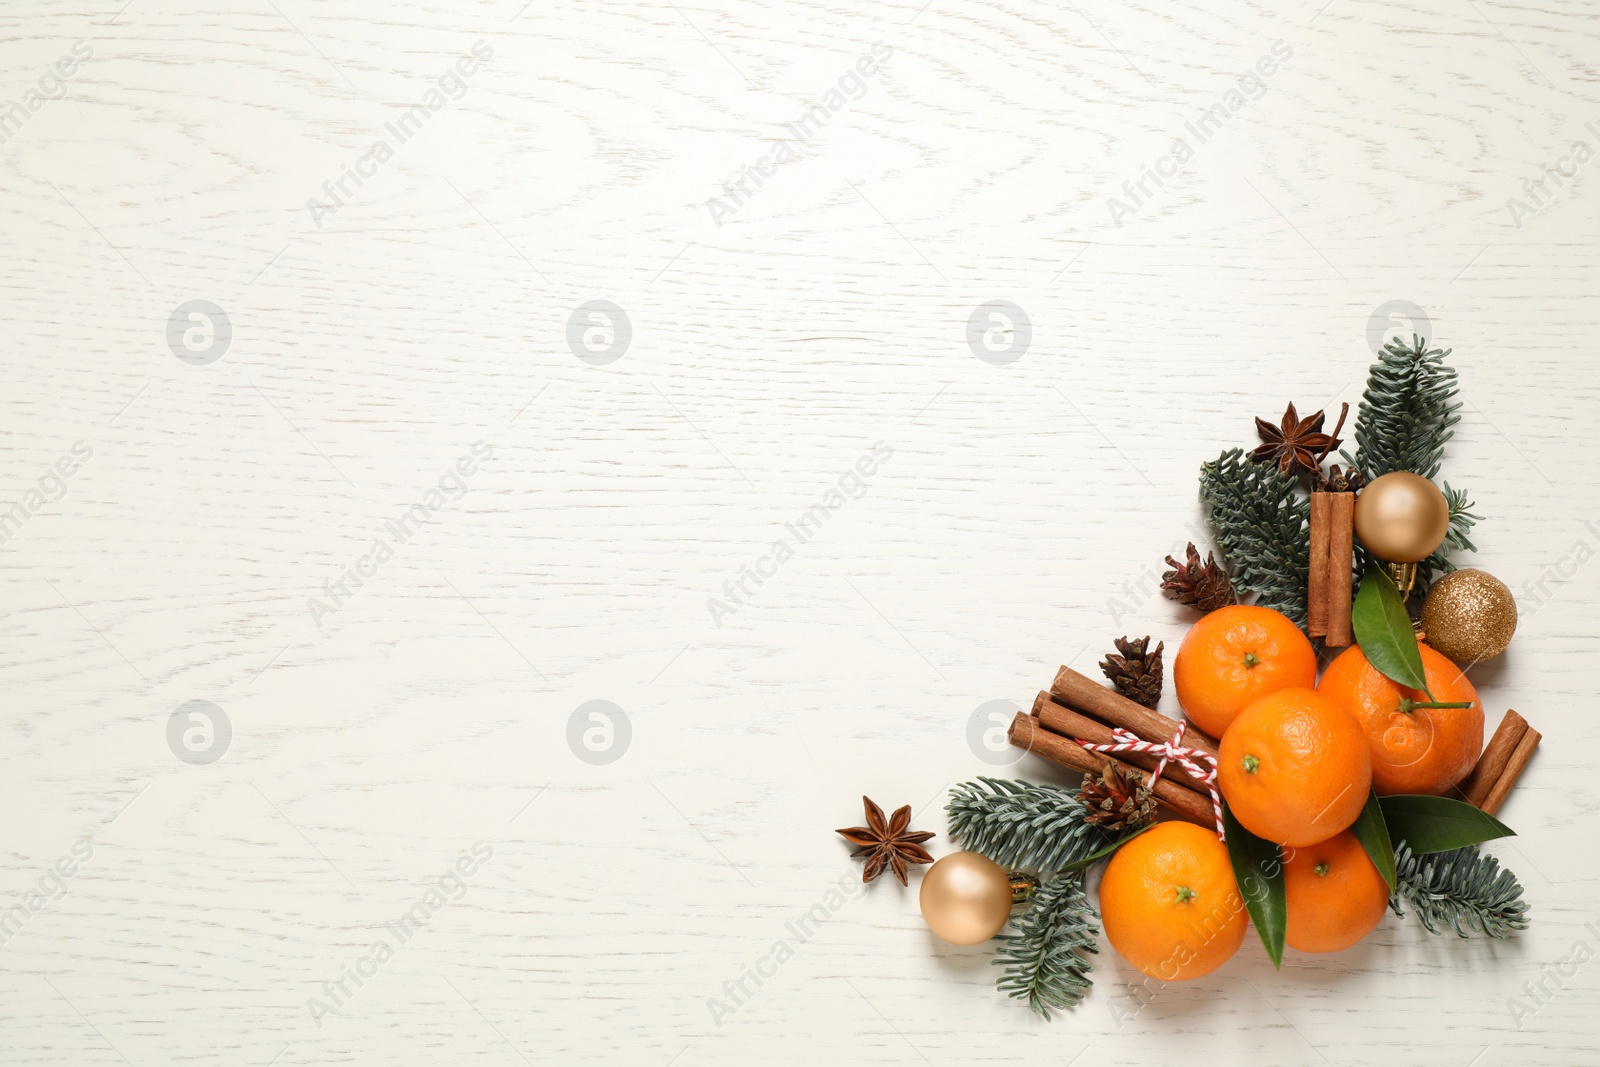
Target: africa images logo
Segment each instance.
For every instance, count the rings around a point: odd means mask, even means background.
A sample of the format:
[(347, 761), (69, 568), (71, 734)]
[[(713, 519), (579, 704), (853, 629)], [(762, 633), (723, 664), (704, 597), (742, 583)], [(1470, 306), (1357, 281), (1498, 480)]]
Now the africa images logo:
[(868, 480), (894, 455), (894, 448), (880, 439), (836, 480), (836, 488), (829, 488), (816, 503), (784, 527), (790, 537), (781, 537), (770, 544), (769, 551), (751, 564), (742, 567), (737, 578), (725, 580), (722, 590), (725, 599), (712, 596), (705, 601), (713, 623), (721, 629), (725, 617), (733, 615), (742, 607), (747, 605), (766, 580), (776, 576), (780, 567), (795, 556), (797, 548), (807, 543), (820, 532), (827, 521), (845, 507), (849, 500), (863, 498), (871, 485)]
[(326, 180), (322, 186), (323, 200), (313, 197), (307, 198), (306, 207), (312, 219), (320, 229), (325, 218), (332, 215), (348, 203), (359, 189), (395, 156), (397, 148), (412, 140), (430, 120), (451, 102), (460, 100), (468, 94), (468, 80), (494, 55), (492, 46), (482, 40), (472, 44), (471, 56), (462, 56), (425, 91), (418, 103), (407, 109), (396, 121), (383, 124), (390, 138), (379, 137), (351, 164), (342, 165), (339, 177)]
[(1176, 177), (1203, 146), (1224, 129), (1235, 115), (1268, 94), (1268, 82), (1294, 54), (1293, 48), (1280, 39), (1270, 46), (1270, 53), (1259, 57), (1253, 67), (1237, 78), (1235, 86), (1228, 89), (1194, 121), (1186, 121), (1183, 126), (1194, 142), (1181, 135), (1174, 137), (1170, 150), (1155, 161), (1154, 165), (1143, 164), (1139, 178), (1125, 181), (1121, 188), (1126, 200), (1113, 195), (1106, 200), (1111, 221), (1120, 226), (1125, 219), (1133, 217), (1150, 203), (1167, 181)]
[(737, 172), (735, 176), (724, 183), (723, 196), (710, 198), (705, 204), (714, 223), (719, 227), (747, 204), (776, 172), (779, 165), (795, 162), (800, 156), (800, 150), (852, 102), (860, 100), (868, 91), (868, 82), (893, 55), (893, 49), (882, 40), (872, 46), (870, 55), (861, 55), (822, 95), (821, 99), (796, 120), (784, 125), (792, 138), (779, 140), (776, 148), (763, 154)]
[(0, 101), (0, 144), (7, 143), (20, 132), (24, 125), (49, 102), (66, 98), (68, 94), (68, 82), (78, 74), (81, 64), (94, 57), (93, 48), (86, 40), (78, 40), (72, 44), (69, 51), (61, 56), (37, 79), (36, 87), (30, 87), (18, 101)]
[(383, 967), (417, 934), (427, 927), (436, 916), (448, 906), (466, 896), (472, 886), (471, 880), (494, 857), (494, 848), (490, 843), (480, 840), (473, 843), (469, 851), (459, 855), (413, 904), (395, 919), (381, 924), (388, 938), (376, 940), (352, 963), (342, 967), (337, 977), (324, 981), (320, 989), (321, 995), (307, 998), (307, 1009), (317, 1028), (321, 1029), (326, 1019), (342, 1010), (369, 981), (377, 977)]
[(341, 571), (337, 579), (325, 580), (322, 591), (325, 597), (308, 596), (307, 607), (313, 622), (319, 629), (323, 628), (325, 620), (343, 609), (366, 582), (377, 575), (381, 567), (395, 556), (398, 548), (411, 542), (427, 524), (437, 518), (468, 493), (470, 487), (467, 480), (481, 469), (480, 461), (493, 458), (493, 446), (480, 439), (471, 446), (471, 455), (463, 455), (438, 478), (436, 485), (425, 490), (422, 496), (397, 517), (383, 524), (382, 533), (373, 536), (368, 548)]

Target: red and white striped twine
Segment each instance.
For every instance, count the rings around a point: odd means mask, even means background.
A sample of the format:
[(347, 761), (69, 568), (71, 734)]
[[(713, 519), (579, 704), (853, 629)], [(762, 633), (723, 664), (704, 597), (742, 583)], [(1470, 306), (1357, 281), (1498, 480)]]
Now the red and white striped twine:
[(1217, 833), (1220, 840), (1225, 838), (1220, 794), (1217, 785), (1217, 759), (1206, 751), (1180, 745), (1187, 725), (1180, 722), (1173, 738), (1166, 742), (1150, 742), (1123, 728), (1112, 729), (1112, 743), (1098, 744), (1078, 742), (1085, 749), (1105, 753), (1132, 752), (1158, 755), (1159, 759), (1146, 784), (1146, 788), (1153, 788), (1169, 760), (1175, 760), (1193, 777), (1206, 785), (1212, 801)]

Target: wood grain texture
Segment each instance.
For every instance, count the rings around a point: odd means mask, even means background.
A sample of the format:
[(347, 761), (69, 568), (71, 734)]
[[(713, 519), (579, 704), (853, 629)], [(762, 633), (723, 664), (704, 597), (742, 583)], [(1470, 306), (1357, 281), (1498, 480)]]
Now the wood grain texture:
[[(45, 500), (0, 547), (0, 791), (13, 814), (0, 846), (0, 910), (24, 901), (81, 839), (93, 854), (0, 945), (0, 1062), (37, 1064), (970, 1063), (1593, 1064), (1597, 965), (1561, 962), (1599, 947), (1592, 835), (1600, 794), (1580, 766), (1595, 743), (1598, 513), (1584, 426), (1599, 397), (1593, 159), (1600, 143), (1600, 26), (1589, 5), (1177, 2), (601, 3), (13, 2), (0, 13), (0, 106), (23, 100), (79, 40), (93, 55), (0, 146), (5, 381), (0, 510), (42, 485)], [(1176, 649), (1186, 617), (1158, 595), (1161, 557), (1195, 539), (1197, 464), (1249, 439), (1252, 416), (1359, 400), (1375, 309), (1414, 303), (1460, 369), (1468, 405), (1444, 473), (1478, 501), (1480, 561), (1518, 593), (1524, 619), (1511, 651), (1472, 672), (1493, 716), (1514, 703), (1549, 740), (1501, 813), (1521, 834), (1491, 847), (1526, 883), (1536, 924), (1515, 942), (1458, 943), (1392, 917), (1354, 951), (1270, 967), (1254, 946), (1202, 981), (1154, 991), (1106, 951), (1088, 1005), (1050, 1024), (995, 996), (987, 952), (935, 944), (897, 884), (850, 890), (856, 869), (830, 828), (856, 821), (863, 791), (941, 832), (944, 789), (982, 772), (1054, 778), (1042, 762), (994, 768), (966, 746), (968, 720), (986, 700), (1024, 700), (1063, 662), (1089, 672), (1114, 635), (1151, 633)], [(494, 855), (327, 1019), (307, 1009), (480, 840)], [(317, 625), (309, 608), (478, 443), (491, 450), (454, 498)], [(621, 360), (591, 367), (568, 348), (568, 316), (595, 298), (624, 307), (634, 332)], [(168, 317), (196, 298), (226, 310), (233, 338), (223, 359), (191, 366), (168, 348)], [(223, 708), (234, 736), (220, 761), (191, 765), (168, 748), (168, 717), (196, 698)], [(1027, 311), (1032, 345), (1006, 366), (977, 359), (965, 341), (969, 315), (995, 299)], [(591, 699), (624, 708), (633, 737), (615, 763), (589, 764), (568, 748), (570, 717)], [(478, 41), (493, 54), (380, 165), (361, 162)], [(761, 561), (879, 442), (893, 453), (779, 565)], [(719, 1026), (707, 1005), (785, 939), (794, 953)], [(706, 206), (760, 160), (785, 155), (730, 218)], [(758, 564), (774, 571), (719, 620), (706, 603)], [(306, 202), (361, 167), (372, 171), (318, 219)], [(1149, 169), (1170, 171), (1129, 216), (1111, 208)], [(81, 440), (93, 452), (57, 490), (50, 471)], [(891, 52), (871, 77), (847, 78), (878, 41)], [(1188, 129), (1219, 105), (1226, 114), (1203, 144)], [(1278, 41), (1291, 55), (1241, 87)], [(792, 134), (835, 89), (842, 105)]]

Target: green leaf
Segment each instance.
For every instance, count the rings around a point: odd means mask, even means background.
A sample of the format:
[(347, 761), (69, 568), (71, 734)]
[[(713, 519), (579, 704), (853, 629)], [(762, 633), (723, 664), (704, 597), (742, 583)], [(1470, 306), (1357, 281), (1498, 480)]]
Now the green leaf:
[(1286, 928), (1287, 911), (1281, 852), (1278, 845), (1260, 839), (1244, 828), (1224, 804), (1223, 811), (1227, 847), (1240, 893), (1274, 968), (1281, 968)]
[(1385, 676), (1407, 688), (1427, 692), (1427, 683), (1418, 645), (1407, 609), (1395, 583), (1381, 567), (1371, 566), (1364, 575), (1352, 609), (1352, 625), (1357, 642), (1369, 662)]
[(1492, 816), (1466, 803), (1444, 797), (1425, 795), (1396, 795), (1381, 798), (1380, 802), (1387, 827), (1395, 839), (1404, 840), (1413, 853), (1425, 854), (1449, 851), (1497, 838), (1516, 835), (1511, 829)]
[(1388, 830), (1383, 810), (1375, 791), (1370, 790), (1367, 802), (1351, 829), (1378, 870), (1384, 877), (1392, 894), (1397, 890), (1398, 884), (1394, 850)]
[(1084, 870), (1098, 860), (1110, 855), (1129, 841), (1152, 828), (1155, 824), (1151, 823), (1134, 831), (1099, 849), (1089, 855), (1068, 864), (1061, 868), (1058, 873), (1064, 875)]

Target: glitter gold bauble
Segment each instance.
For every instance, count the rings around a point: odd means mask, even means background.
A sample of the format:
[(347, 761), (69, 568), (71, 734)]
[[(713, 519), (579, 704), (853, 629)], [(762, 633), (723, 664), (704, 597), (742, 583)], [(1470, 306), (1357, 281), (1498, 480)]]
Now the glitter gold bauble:
[(1355, 506), (1355, 530), (1362, 543), (1381, 560), (1397, 563), (1410, 563), (1425, 559), (1442, 544), (1449, 529), (1449, 506), (1441, 491), (1429, 479), (1407, 472), (1391, 472), (1374, 480), (1358, 495)]
[(1512, 593), (1504, 583), (1487, 572), (1476, 569), (1463, 569), (1446, 574), (1434, 583), (1425, 600), (1420, 620), (1430, 646), (1462, 665), (1498, 656), (1508, 646), (1517, 625), (1517, 607)]
[(1011, 912), (1014, 891), (1008, 873), (996, 863), (975, 852), (963, 851), (939, 859), (924, 873), (919, 898), (920, 907), (927, 925), (939, 937), (958, 945), (973, 945), (987, 940), (1004, 929)]

